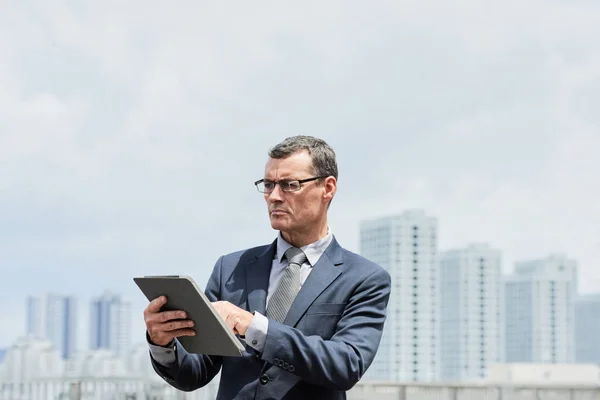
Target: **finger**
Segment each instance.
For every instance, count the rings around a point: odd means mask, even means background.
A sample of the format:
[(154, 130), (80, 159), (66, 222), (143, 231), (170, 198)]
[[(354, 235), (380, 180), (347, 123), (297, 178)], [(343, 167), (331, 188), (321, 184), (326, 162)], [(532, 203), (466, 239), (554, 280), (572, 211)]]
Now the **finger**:
[(174, 338), (184, 336), (195, 336), (197, 332), (193, 329), (177, 329), (179, 330), (172, 331), (168, 333), (156, 333), (150, 336), (150, 338), (154, 344), (157, 344), (161, 346), (165, 346), (170, 343)]
[(226, 319), (228, 315), (228, 311), (227, 310), (224, 306), (224, 303), (222, 302), (214, 302), (216, 303), (212, 303), (214, 307), (216, 312), (224, 319)]
[(149, 313), (145, 314), (145, 322), (147, 327), (167, 322), (184, 320), (188, 315), (183, 311), (165, 311), (163, 312), (153, 313)]
[(169, 333), (169, 334), (164, 336), (165, 338), (165, 342), (170, 344), (172, 340), (179, 337), (184, 336), (196, 336), (196, 331), (192, 329), (178, 329), (178, 330), (170, 332)]
[(171, 321), (160, 324), (157, 328), (158, 331), (163, 332), (167, 332), (171, 334), (173, 332), (182, 329), (190, 328), (194, 326), (194, 325), (193, 321), (189, 320), (184, 320), (186, 321)]
[(188, 316), (187, 315), (184, 311), (178, 310), (176, 311), (165, 311), (158, 314), (158, 320), (161, 322), (165, 322), (173, 320), (184, 319)]
[(223, 316), (224, 316), (225, 307), (224, 306), (224, 302), (222, 301), (219, 301), (211, 303), (216, 311)]
[(251, 321), (251, 319), (246, 319), (241, 315), (236, 318), (236, 323), (234, 327), (235, 332), (241, 334), (241, 335), (245, 335), (247, 331)]
[(241, 319), (239, 316), (235, 316), (237, 317), (233, 318), (233, 332), (236, 334), (240, 334), (240, 330), (242, 330), (237, 328), (241, 328), (240, 326)]
[(160, 311), (161, 307), (165, 304), (166, 304), (167, 300), (166, 296), (159, 296), (151, 301), (147, 307), (147, 311), (151, 313), (156, 313)]
[(236, 318), (234, 314), (229, 314), (225, 319), (225, 321), (229, 328), (233, 331), (235, 327), (236, 323), (235, 318), (236, 320)]
[(170, 333), (174, 336), (172, 337), (190, 336), (194, 336), (196, 335), (196, 331), (192, 329), (181, 329)]
[(216, 301), (211, 303), (213, 307), (217, 310), (225, 310), (231, 307), (233, 305), (229, 302), (220, 300), (222, 301)]

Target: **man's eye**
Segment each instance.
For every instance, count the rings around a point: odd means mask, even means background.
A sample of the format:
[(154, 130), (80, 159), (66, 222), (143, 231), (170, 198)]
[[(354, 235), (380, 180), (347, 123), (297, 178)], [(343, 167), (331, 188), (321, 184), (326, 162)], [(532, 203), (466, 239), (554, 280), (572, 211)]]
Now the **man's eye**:
[(300, 187), (300, 185), (298, 181), (292, 181), (288, 182), (285, 182), (286, 186), (288, 190), (293, 190), (291, 191), (298, 190)]

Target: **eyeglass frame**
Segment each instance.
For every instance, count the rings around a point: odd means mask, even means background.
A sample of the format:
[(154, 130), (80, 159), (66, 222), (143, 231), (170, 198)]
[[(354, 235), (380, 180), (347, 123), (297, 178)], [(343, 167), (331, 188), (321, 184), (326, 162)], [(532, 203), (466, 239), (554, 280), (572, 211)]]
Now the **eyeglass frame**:
[(285, 179), (278, 181), (268, 181), (274, 184), (273, 190), (269, 191), (260, 191), (258, 185), (265, 182), (265, 178), (255, 181), (254, 184), (260, 193), (271, 193), (275, 188), (275, 186), (279, 184), (281, 189), (281, 182), (287, 182), (288, 184), (292, 182), (298, 182), (299, 186), (298, 190), (285, 190), (282, 188), (282, 192), (296, 192), (302, 190), (302, 184), (320, 179), (329, 177), (329, 175), (324, 175), (320, 176), (314, 177), (298, 180), (300, 179)]

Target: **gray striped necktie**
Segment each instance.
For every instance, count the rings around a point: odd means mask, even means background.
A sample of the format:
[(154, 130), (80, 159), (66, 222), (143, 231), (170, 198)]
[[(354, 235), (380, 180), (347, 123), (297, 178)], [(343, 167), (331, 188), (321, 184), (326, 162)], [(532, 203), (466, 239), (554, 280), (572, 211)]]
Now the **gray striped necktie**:
[(301, 287), (300, 270), (301, 266), (307, 259), (305, 254), (300, 248), (292, 247), (286, 251), (285, 256), (289, 263), (285, 270), (283, 275), (274, 293), (270, 298), (266, 313), (268, 318), (275, 320), (279, 322), (283, 322), (293, 302)]

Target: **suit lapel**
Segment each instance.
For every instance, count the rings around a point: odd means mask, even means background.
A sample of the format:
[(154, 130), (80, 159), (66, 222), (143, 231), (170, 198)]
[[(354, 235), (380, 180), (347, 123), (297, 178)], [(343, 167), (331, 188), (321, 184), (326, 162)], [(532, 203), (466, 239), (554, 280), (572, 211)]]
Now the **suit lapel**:
[(276, 241), (274, 241), (263, 253), (257, 256), (255, 260), (247, 265), (245, 270), (246, 274), (246, 281), (248, 304), (248, 311), (252, 312), (256, 311), (264, 315), (266, 314), (266, 298), (269, 285), (270, 272), (276, 248)]
[(332, 242), (325, 252), (319, 259), (313, 268), (294, 301), (284, 321), (284, 325), (295, 326), (308, 308), (314, 301), (341, 273), (338, 265), (342, 264), (343, 260), (342, 248), (333, 237)]

